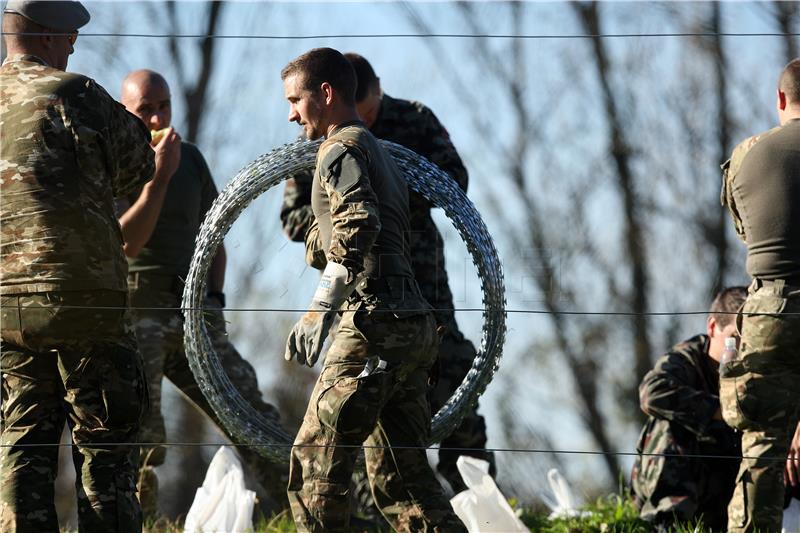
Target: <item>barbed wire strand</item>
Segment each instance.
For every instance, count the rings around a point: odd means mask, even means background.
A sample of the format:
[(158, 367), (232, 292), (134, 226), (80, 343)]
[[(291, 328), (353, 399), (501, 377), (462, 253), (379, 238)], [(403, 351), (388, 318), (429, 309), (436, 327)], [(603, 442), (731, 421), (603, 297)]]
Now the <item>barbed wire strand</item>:
[[(55, 444), (34, 443), (22, 444), (0, 444), (0, 448), (65, 447), (98, 448), (104, 448), (112, 446), (125, 446), (154, 447), (158, 446), (173, 447), (228, 447), (317, 448), (382, 449), (409, 450), (439, 450), (469, 452), (475, 452), (476, 448), (428, 446), (407, 446), (353, 445), (340, 444), (334, 445), (278, 443), (256, 443), (252, 444), (191, 442), (141, 443), (130, 442), (124, 443), (87, 443), (77, 444), (70, 442), (62, 442)], [(552, 449), (526, 448), (483, 448), (478, 451), (502, 453), (525, 453), (571, 455), (605, 456), (610, 455), (619, 456), (674, 457), (716, 459), (739, 459), (776, 461), (785, 462), (788, 457), (768, 456), (750, 456), (711, 454), (687, 454), (613, 451)]]
[[(638, 33), (564, 34), (507, 34), (441, 33), (383, 33), (361, 34), (325, 34), (303, 35), (237, 34), (178, 34), (162, 33), (156, 34), (105, 32), (79, 33), (81, 38), (90, 37), (160, 38), (191, 39), (214, 39), (301, 40), (383, 38), (414, 38), (480, 39), (562, 40), (571, 39), (591, 39), (650, 38), (747, 37), (773, 37), (800, 36), (797, 32), (672, 32)], [(30, 36), (53, 35), (70, 35), (66, 33), (42, 32), (2, 32), (2, 35), (26, 35)]]
[[(212, 312), (218, 311), (231, 312), (271, 312), (290, 313), (327, 312), (323, 310), (312, 310), (305, 308), (243, 308), (185, 307), (85, 306), (66, 305), (62, 306), (25, 306), (5, 305), (0, 307), (31, 311), (49, 309), (85, 309), (110, 310), (159, 311), (179, 311), (196, 310)], [(509, 314), (519, 314), (599, 316), (682, 316), (715, 314), (728, 315), (759, 316), (771, 313), (755, 312), (725, 311), (696, 310), (692, 311), (649, 311), (645, 312), (607, 311), (553, 310), (506, 309), (502, 312)], [(450, 311), (465, 312), (484, 312), (491, 313), (496, 311), (487, 311), (484, 307), (476, 308), (433, 308), (403, 309), (407, 311), (417, 311), (446, 312)], [(344, 309), (342, 312), (394, 313), (392, 309), (381, 309), (356, 311)], [(800, 312), (790, 312), (782, 311), (779, 316), (791, 316), (800, 315)], [(9, 297), (14, 295), (5, 295)]]

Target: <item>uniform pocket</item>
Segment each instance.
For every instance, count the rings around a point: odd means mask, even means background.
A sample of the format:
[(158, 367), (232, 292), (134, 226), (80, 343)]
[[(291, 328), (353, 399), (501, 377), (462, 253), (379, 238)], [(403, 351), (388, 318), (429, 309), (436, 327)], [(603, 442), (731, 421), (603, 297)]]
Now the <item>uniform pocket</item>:
[(392, 376), (390, 372), (377, 371), (367, 376), (361, 377), (342, 377), (334, 379), (320, 394), (317, 400), (317, 415), (321, 424), (336, 433), (352, 437), (354, 441), (363, 441), (375, 427), (381, 409), (390, 392)]
[(781, 416), (783, 405), (773, 399), (774, 393), (781, 390), (780, 384), (772, 377), (745, 370), (744, 361), (735, 361), (731, 364), (729, 374), (720, 379), (720, 401), (723, 418), (730, 427), (741, 430), (760, 430), (771, 423), (775, 418)]
[(69, 401), (72, 405), (74, 413), (81, 420), (81, 424), (87, 431), (108, 430), (118, 438), (124, 436), (135, 436), (140, 424), (141, 418), (149, 403), (147, 390), (140, 355), (124, 346), (106, 344), (93, 346), (88, 352), (77, 352), (73, 357), (63, 354), (60, 369)]

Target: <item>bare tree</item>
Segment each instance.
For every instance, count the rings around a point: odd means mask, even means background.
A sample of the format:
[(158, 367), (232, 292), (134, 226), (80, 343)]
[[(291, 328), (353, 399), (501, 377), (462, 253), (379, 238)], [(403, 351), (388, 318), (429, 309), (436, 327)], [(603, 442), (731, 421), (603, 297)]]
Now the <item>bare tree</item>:
[(197, 52), (199, 56), (199, 66), (193, 80), (186, 69), (184, 59), (184, 48), (179, 45), (181, 30), (178, 14), (177, 2), (171, 0), (164, 3), (170, 26), (169, 49), (175, 68), (175, 73), (186, 107), (186, 115), (185, 120), (186, 126), (185, 139), (191, 142), (196, 142), (205, 114), (207, 91), (216, 69), (215, 53), (217, 40), (214, 36), (217, 32), (224, 10), (226, 3), (218, 0), (209, 2), (207, 13), (204, 19), (204, 26), (205, 36), (199, 40)]

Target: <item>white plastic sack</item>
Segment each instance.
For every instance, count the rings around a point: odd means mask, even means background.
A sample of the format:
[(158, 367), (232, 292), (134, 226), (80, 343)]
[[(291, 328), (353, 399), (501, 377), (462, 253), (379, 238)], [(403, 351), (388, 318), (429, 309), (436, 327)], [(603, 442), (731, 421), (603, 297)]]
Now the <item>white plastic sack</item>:
[(198, 490), (186, 518), (184, 533), (194, 533), (198, 532), (209, 533), (238, 533), (253, 530), (252, 514), (256, 496), (255, 492), (245, 489), (242, 467), (234, 452), (227, 447), (221, 447), (215, 455), (210, 464), (203, 484)]
[(800, 533), (800, 500), (792, 499), (790, 506), (784, 510), (782, 529), (782, 533)]
[(577, 509), (580, 507), (580, 502), (573, 497), (572, 492), (566, 480), (557, 469), (553, 468), (548, 471), (547, 477), (553, 496), (545, 494), (541, 498), (551, 511), (549, 518), (552, 519), (563, 517), (585, 516), (592, 514), (589, 512), (582, 512)]
[(517, 517), (489, 474), (489, 462), (467, 456), (460, 456), (457, 461), (457, 467), (462, 478), (468, 489), (454, 496), (450, 501), (455, 513), (465, 525), (470, 533), (485, 533), (492, 532), (515, 533), (529, 533), (529, 531)]

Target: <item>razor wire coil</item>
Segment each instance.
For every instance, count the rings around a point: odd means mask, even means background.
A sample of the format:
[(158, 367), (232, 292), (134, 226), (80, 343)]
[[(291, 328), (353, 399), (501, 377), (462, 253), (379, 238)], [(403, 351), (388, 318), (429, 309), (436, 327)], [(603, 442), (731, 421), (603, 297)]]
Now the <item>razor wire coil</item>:
[[(252, 407), (231, 384), (209, 337), (203, 314), (203, 304), (207, 274), (217, 249), (234, 223), (250, 203), (266, 191), (296, 174), (313, 169), (319, 141), (298, 140), (264, 154), (246, 166), (229, 182), (209, 210), (197, 236), (195, 250), (184, 289), (182, 306), (185, 310), (184, 343), (189, 364), (201, 390), (224, 425), (239, 442), (289, 444), (293, 441), (276, 419), (267, 419)], [(483, 326), (480, 347), (471, 368), (461, 384), (432, 420), (430, 442), (439, 442), (454, 430), (487, 387), (498, 367), (506, 334), (505, 290), (502, 265), (492, 239), (476, 208), (452, 178), (443, 171), (411, 150), (387, 141), (380, 141), (393, 157), (413, 190), (421, 194), (435, 206), (442, 208), (464, 241), (478, 272), (483, 292)], [(262, 446), (257, 449), (264, 457), (279, 463), (286, 463), (289, 457), (282, 446)]]

